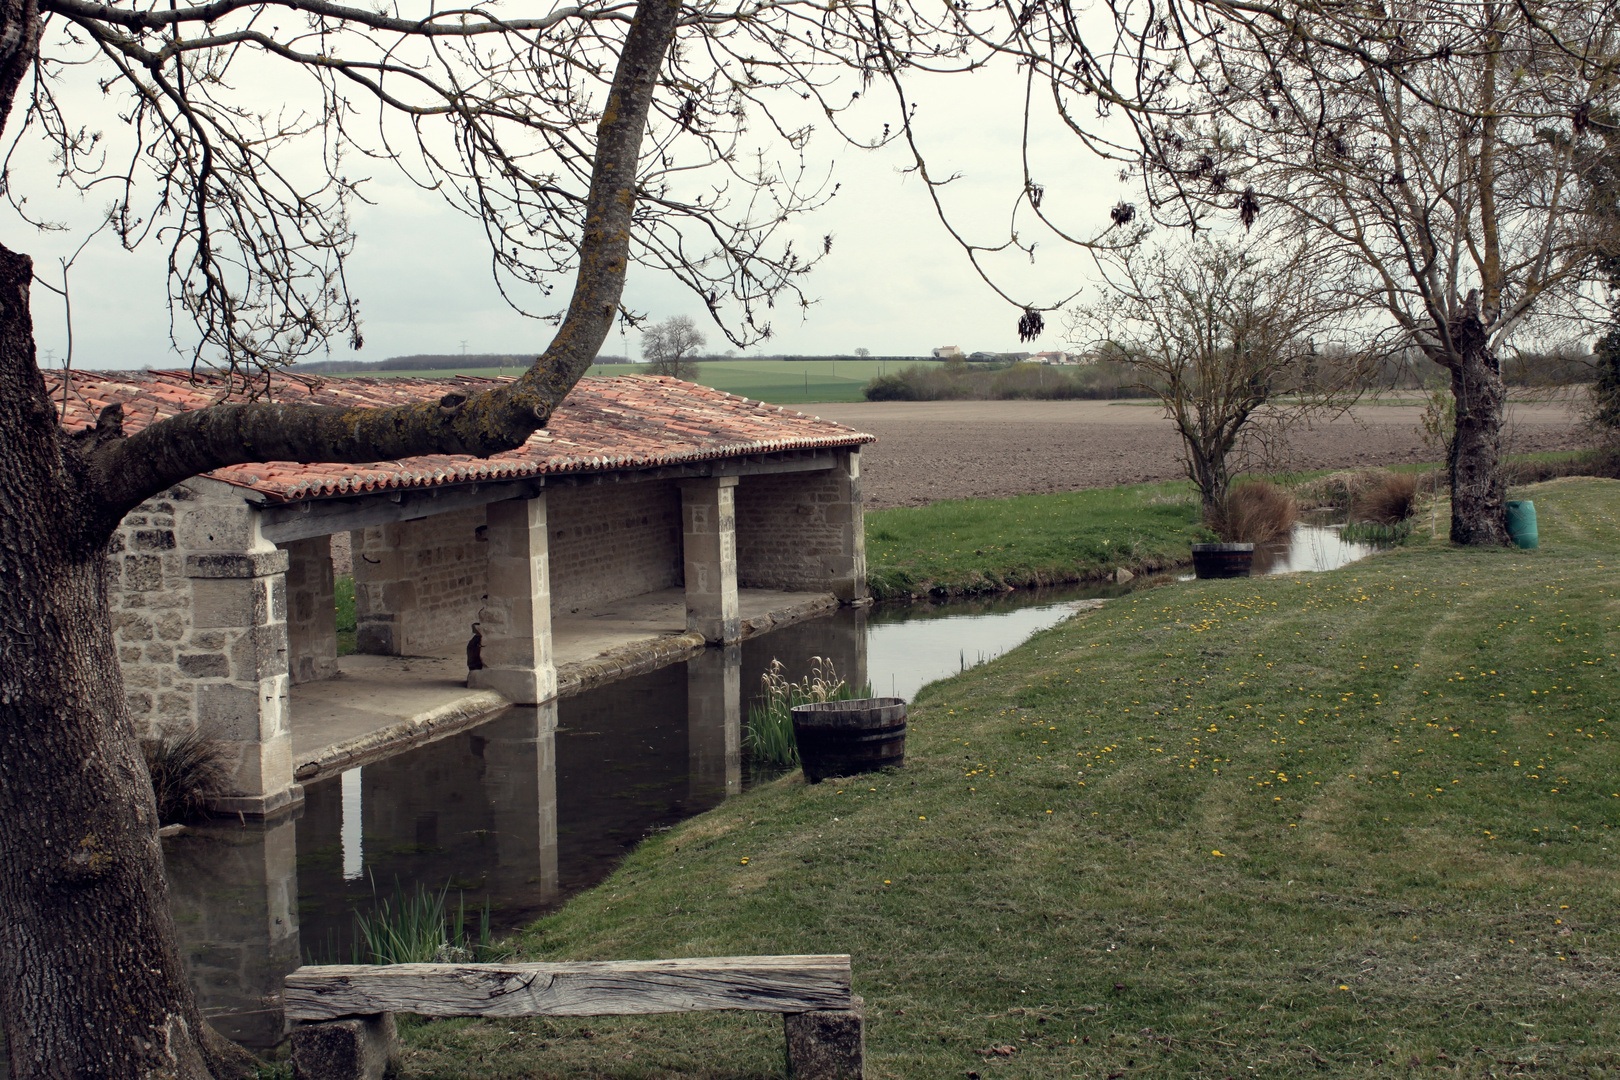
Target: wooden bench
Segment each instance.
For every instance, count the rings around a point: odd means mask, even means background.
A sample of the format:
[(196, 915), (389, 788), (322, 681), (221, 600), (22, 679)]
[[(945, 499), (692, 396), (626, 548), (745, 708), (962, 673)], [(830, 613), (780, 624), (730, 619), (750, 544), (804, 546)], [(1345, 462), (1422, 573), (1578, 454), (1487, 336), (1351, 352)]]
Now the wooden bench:
[(510, 964), (440, 964), (303, 966), (285, 977), (284, 1006), (291, 1033), (294, 1073), (301, 1080), (378, 1080), (397, 1051), (394, 1013), (434, 1017), (517, 1017), (624, 1015), (721, 1010), (773, 1012), (784, 1014), (789, 1069), (799, 1080), (861, 1080), (864, 1076), (863, 1001), (852, 994), (849, 955), (801, 955), (602, 962)]

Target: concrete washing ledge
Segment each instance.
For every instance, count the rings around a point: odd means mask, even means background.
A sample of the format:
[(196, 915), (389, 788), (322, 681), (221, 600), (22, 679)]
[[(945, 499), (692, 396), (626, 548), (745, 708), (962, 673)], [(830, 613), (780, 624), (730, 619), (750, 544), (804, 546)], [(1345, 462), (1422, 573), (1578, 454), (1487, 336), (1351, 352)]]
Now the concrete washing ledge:
[[(352, 655), (339, 659), (340, 676), (291, 688), (293, 755), (297, 782), (308, 783), (429, 743), (488, 720), (512, 704), (494, 690), (468, 690), (464, 658)], [(685, 620), (684, 594), (679, 590), (666, 590), (620, 601), (606, 609), (571, 613), (553, 620), (554, 653), (557, 659), (558, 698), (563, 698), (691, 658), (708, 647), (701, 634), (680, 628)], [(837, 610), (840, 601), (830, 593), (800, 593), (748, 589), (739, 591), (740, 629), (742, 639)]]

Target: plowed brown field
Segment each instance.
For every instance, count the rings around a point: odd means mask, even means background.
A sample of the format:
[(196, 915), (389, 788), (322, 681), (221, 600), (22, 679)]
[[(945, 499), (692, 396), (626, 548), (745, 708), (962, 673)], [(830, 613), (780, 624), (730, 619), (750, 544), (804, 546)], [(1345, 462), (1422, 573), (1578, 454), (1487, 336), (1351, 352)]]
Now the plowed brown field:
[[(811, 405), (802, 409), (880, 437), (863, 452), (863, 489), (867, 509), (922, 505), (941, 499), (1063, 491), (1184, 478), (1179, 436), (1157, 407), (1143, 403), (994, 401), (986, 402), (898, 402)], [(1352, 414), (1294, 432), (1278, 465), (1291, 470), (1375, 466), (1436, 460), (1417, 433), (1422, 405), (1361, 405)], [(1514, 403), (1510, 408), (1506, 451), (1516, 453), (1574, 449), (1587, 445), (1575, 406), (1557, 403)]]

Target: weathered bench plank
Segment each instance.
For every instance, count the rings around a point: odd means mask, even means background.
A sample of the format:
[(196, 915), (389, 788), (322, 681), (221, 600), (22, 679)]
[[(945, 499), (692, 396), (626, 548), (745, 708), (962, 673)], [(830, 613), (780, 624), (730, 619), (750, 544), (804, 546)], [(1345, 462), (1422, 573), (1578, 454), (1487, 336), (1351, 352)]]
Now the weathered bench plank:
[(436, 1017), (466, 1016), (493, 1017), (625, 1015), (714, 1010), (735, 1010), (792, 1013), (851, 1008), (851, 964), (849, 955), (796, 955), (632, 961), (512, 964), (414, 964), (379, 966), (304, 966), (287, 975), (284, 985), (284, 1008), (288, 1021), (317, 1021), (385, 1013), (406, 1013)]

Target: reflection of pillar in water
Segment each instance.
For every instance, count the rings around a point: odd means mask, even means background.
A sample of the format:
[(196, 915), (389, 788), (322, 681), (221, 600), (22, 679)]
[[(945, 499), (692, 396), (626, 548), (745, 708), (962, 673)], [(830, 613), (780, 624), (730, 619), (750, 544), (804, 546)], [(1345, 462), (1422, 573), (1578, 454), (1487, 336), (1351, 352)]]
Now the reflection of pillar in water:
[(555, 738), (558, 706), (555, 699), (542, 705), (517, 708), (476, 730), (484, 740), (484, 784), (493, 817), (499, 875), (509, 882), (518, 881), (529, 888), (522, 890), (541, 903), (550, 903), (558, 892), (557, 794)]
[(359, 767), (342, 772), (341, 777), (341, 791), (342, 795), (340, 840), (342, 857), (342, 876), (345, 881), (358, 880), (364, 874), (362, 773)]
[(197, 827), (165, 843), (171, 905), (181, 949), (204, 1015), (224, 1036), (252, 1048), (267, 1048), (281, 1041), (283, 1025), (279, 999), (283, 978), (301, 964), (297, 903), (295, 816), (289, 814), (267, 823), (243, 826), (215, 823)]
[[(848, 616), (835, 622), (838, 634), (848, 652), (848, 668), (840, 668), (841, 673), (847, 672), (846, 679), (857, 694), (869, 685), (868, 649), (867, 606), (847, 609)], [(890, 696), (891, 687), (870, 686), (872, 696)]]
[(689, 797), (696, 803), (714, 802), (741, 791), (741, 647), (735, 645), (708, 648), (687, 662), (687, 724), (689, 755)]

